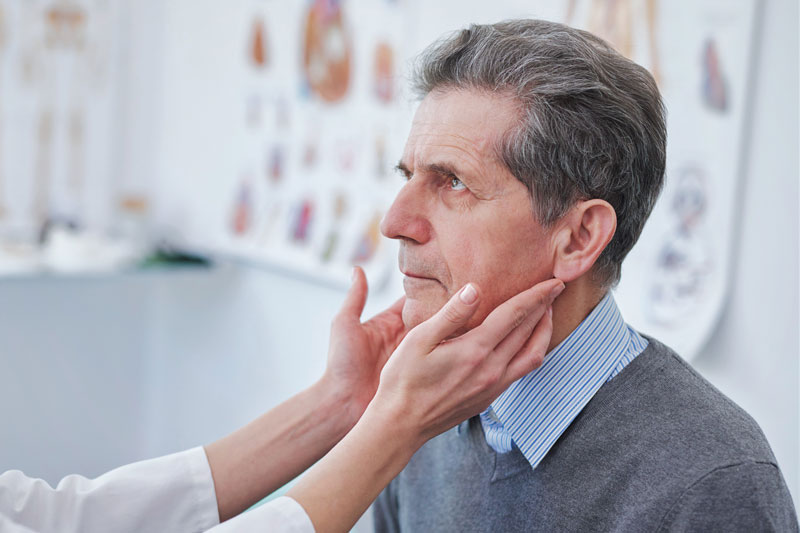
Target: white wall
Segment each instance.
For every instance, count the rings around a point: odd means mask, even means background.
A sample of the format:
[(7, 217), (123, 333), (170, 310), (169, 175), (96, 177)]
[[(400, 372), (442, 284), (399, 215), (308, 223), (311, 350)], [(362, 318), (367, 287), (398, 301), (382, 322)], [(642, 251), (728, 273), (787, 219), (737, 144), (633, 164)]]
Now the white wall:
[(143, 404), (147, 392), (144, 377), (148, 310), (151, 290), (148, 276), (110, 278), (96, 277), (50, 278), (0, 280), (0, 448), (0, 472), (14, 468), (52, 482), (75, 471), (92, 477), (120, 464), (141, 457), (146, 433)]
[[(276, 273), (226, 267), (209, 272), (146, 274), (107, 278), (0, 280), (0, 421), (0, 471), (15, 467), (54, 482), (70, 471), (93, 476), (120, 463), (208, 442), (228, 432), (312, 381), (324, 366), (329, 321), (344, 294)], [(798, 272), (798, 10), (793, 0), (766, 1), (756, 69), (754, 111), (743, 184), (739, 241), (729, 302), (715, 334), (694, 366), (756, 418), (771, 442), (796, 501), (800, 493), (798, 482)], [(368, 314), (390, 302), (394, 293), (381, 295), (369, 303)]]
[(156, 455), (214, 440), (246, 423), (273, 405), (311, 384), (324, 370), (330, 320), (342, 295), (339, 291), (310, 286), (303, 281), (274, 274), (232, 267), (219, 269), (211, 273), (161, 278), (156, 284), (154, 314), (152, 318), (153, 350), (149, 357), (147, 379), (150, 395), (147, 410), (149, 454)]
[(754, 103), (750, 133), (750, 144), (745, 154), (745, 168), (738, 221), (741, 233), (733, 264), (732, 287), (727, 305), (718, 327), (704, 352), (694, 362), (694, 366), (719, 388), (756, 418), (770, 441), (796, 502), (800, 496), (798, 465), (800, 454), (798, 418), (798, 379), (800, 355), (798, 348), (798, 331), (800, 320), (798, 313), (798, 241), (798, 93), (798, 4), (792, 0), (766, 1), (755, 65)]

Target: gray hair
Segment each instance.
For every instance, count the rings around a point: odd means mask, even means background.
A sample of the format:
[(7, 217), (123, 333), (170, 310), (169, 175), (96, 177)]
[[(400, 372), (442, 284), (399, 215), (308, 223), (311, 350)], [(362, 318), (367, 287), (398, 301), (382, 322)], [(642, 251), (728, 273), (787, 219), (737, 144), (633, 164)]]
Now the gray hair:
[(606, 288), (619, 282), (622, 261), (638, 239), (663, 185), (666, 154), (665, 110), (655, 80), (645, 69), (622, 56), (603, 40), (589, 33), (556, 23), (538, 20), (512, 20), (489, 25), (473, 25), (429, 46), (417, 60), (412, 76), (412, 86), (421, 98), (433, 91), (470, 89), (504, 93), (512, 96), (519, 106), (519, 122), (499, 140), (497, 155), (514, 176), (526, 185), (532, 197), (535, 217), (547, 228), (564, 215), (577, 201), (595, 198), (604, 199), (616, 210), (617, 230), (593, 268), (593, 279)]

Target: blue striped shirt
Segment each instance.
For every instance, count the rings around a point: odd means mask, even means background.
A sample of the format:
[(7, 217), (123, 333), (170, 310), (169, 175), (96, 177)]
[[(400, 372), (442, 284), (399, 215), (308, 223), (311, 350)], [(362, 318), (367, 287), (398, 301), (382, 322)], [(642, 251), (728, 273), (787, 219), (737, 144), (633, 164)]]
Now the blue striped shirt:
[(610, 380), (647, 347), (648, 342), (625, 323), (610, 291), (576, 329), (545, 357), (544, 363), (537, 369), (514, 383), (495, 400), (489, 409), (480, 415), (487, 443), (500, 454), (511, 451), (513, 441), (534, 468), (539, 464), (561, 435), (604, 383)]

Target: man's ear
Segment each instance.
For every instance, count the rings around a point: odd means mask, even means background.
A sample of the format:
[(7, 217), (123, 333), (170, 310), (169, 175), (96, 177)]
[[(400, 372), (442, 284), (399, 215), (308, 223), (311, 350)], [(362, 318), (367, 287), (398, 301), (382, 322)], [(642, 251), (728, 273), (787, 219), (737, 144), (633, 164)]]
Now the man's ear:
[(557, 229), (553, 236), (554, 240), (554, 276), (562, 281), (567, 282), (575, 280), (590, 270), (602, 252), (611, 240), (616, 230), (616, 214), (614, 209), (607, 201), (597, 199), (578, 202), (559, 222)]

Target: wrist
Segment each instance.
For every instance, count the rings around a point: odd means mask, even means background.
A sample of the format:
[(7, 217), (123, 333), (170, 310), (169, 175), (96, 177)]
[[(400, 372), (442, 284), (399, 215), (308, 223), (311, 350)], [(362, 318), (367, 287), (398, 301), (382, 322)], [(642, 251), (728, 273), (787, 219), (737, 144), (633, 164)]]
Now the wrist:
[(330, 416), (335, 418), (345, 434), (356, 424), (362, 415), (366, 406), (360, 404), (354, 396), (352, 389), (344, 386), (338, 381), (330, 377), (326, 372), (311, 388), (318, 404), (322, 406), (328, 406)]
[(399, 443), (410, 452), (409, 459), (430, 437), (423, 430), (418, 416), (410, 408), (410, 400), (391, 394), (384, 394), (379, 390), (374, 399), (368, 406), (358, 424), (368, 426), (371, 430), (387, 436), (394, 442)]

